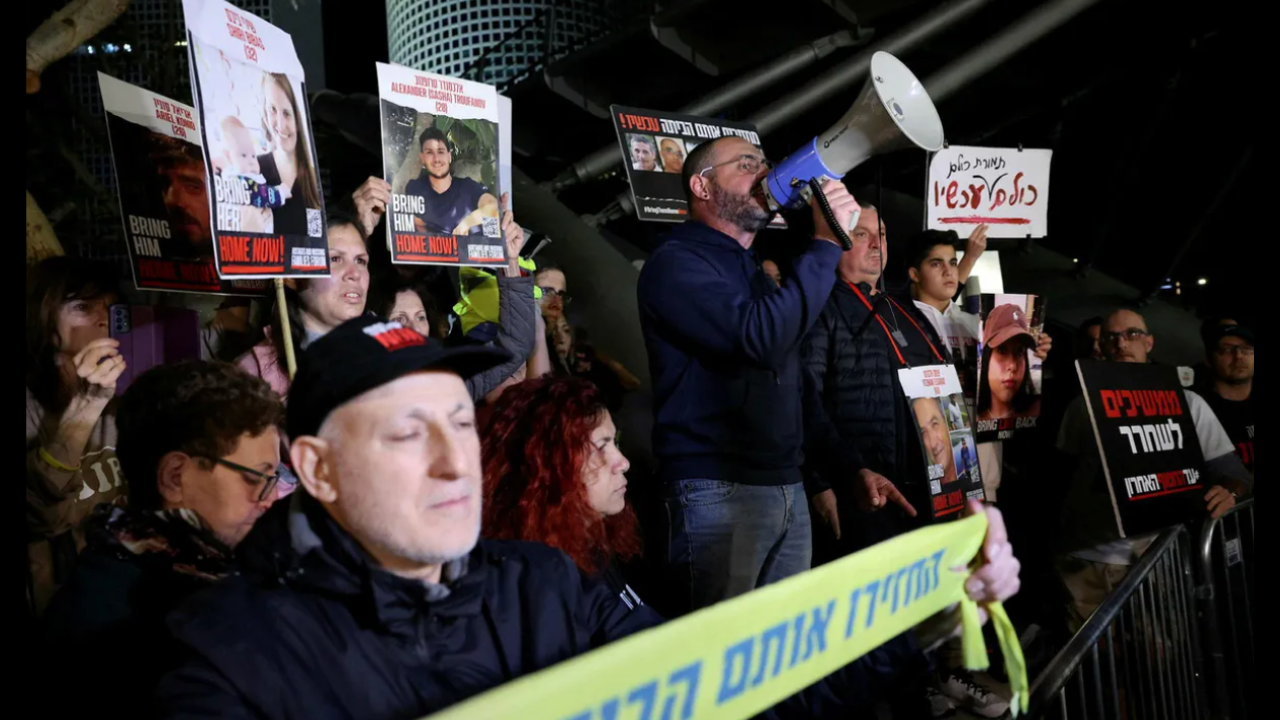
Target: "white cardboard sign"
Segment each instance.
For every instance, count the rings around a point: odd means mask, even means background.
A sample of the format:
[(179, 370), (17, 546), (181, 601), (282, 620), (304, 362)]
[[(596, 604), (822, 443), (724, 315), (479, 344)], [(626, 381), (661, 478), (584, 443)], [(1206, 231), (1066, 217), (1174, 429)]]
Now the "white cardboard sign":
[(1049, 176), (1052, 151), (1045, 149), (992, 148), (962, 146), (950, 146), (933, 155), (929, 169), (929, 180), (925, 198), (930, 229), (955, 230), (962, 238), (968, 236), (977, 225), (989, 225), (988, 238), (1039, 238), (1047, 235), (1047, 212), (1049, 196)]

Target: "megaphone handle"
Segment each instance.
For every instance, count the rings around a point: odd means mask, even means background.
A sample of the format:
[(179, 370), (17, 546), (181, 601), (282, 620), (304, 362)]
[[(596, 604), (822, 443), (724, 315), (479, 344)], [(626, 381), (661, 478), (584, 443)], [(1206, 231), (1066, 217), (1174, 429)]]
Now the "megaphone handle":
[[(820, 186), (818, 178), (811, 178), (808, 183), (829, 225), (834, 231), (843, 250), (847, 251), (852, 249), (852, 241), (847, 232), (837, 218)], [(854, 213), (850, 227), (851, 230), (856, 224), (861, 211), (859, 210)]]

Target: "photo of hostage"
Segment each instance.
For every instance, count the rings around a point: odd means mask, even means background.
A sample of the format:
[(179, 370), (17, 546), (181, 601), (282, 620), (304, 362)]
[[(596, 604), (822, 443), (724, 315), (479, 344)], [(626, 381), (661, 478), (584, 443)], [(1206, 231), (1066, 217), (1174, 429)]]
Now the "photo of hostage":
[[(628, 134), (628, 147), (633, 169), (643, 171), (663, 171), (657, 165), (658, 152), (655, 142), (651, 136), (638, 134)], [(683, 167), (683, 159), (681, 162)]]
[(170, 231), (170, 238), (160, 244), (165, 257), (175, 259), (199, 259), (213, 257), (212, 231), (210, 219), (208, 192), (204, 160), (200, 147), (190, 142), (151, 132), (150, 159), (155, 171), (155, 181), (161, 195)]
[(248, 205), (257, 208), (281, 208), (289, 197), (288, 188), (268, 185), (259, 163), (254, 141), (249, 130), (237, 117), (229, 116), (220, 121), (223, 141), (223, 165), (220, 174), (224, 182), (238, 180), (242, 186), (235, 189), (240, 193), (248, 193)]
[(406, 184), (404, 194), (424, 198), (425, 212), (413, 216), (415, 232), (459, 235), (482, 234), (486, 219), (492, 219), (495, 234), (499, 215), (499, 203), (492, 190), (474, 179), (453, 175), (453, 148), (444, 131), (434, 126), (426, 129), (418, 137), (419, 157), (422, 169), (420, 175)]
[(665, 173), (682, 174), (685, 157), (683, 143), (678, 138), (662, 137), (658, 139), (662, 162), (662, 168)]
[(959, 437), (959, 443), (953, 447), (958, 454), (958, 464), (959, 470), (957, 474), (961, 478), (968, 480), (971, 475), (971, 471), (977, 464), (976, 456), (971, 445), (968, 443), (967, 432)]
[(309, 237), (308, 210), (320, 211), (322, 207), (321, 194), (306, 132), (306, 125), (292, 82), (288, 76), (280, 73), (263, 74), (261, 86), (261, 130), (266, 140), (268, 151), (249, 160), (244, 156), (255, 152), (251, 134), (240, 117), (227, 117), (221, 123), (223, 152), (229, 156), (214, 161), (223, 164), (220, 174), (248, 178), (248, 184), (258, 184), (256, 189), (251, 189), (248, 197), (230, 197), (230, 204), (242, 204), (240, 231)]
[(1036, 394), (1028, 369), (1029, 354), (1037, 349), (1037, 337), (1030, 331), (1023, 307), (1013, 304), (996, 306), (990, 313), (983, 329), (980, 383), (978, 390), (978, 420), (995, 420), (1014, 417), (1039, 416), (1040, 397)]
[[(954, 482), (958, 479), (949, 430), (940, 400), (936, 398), (917, 398), (912, 401), (912, 409), (921, 434), (922, 447), (930, 467), (929, 478), (938, 481), (943, 485)], [(940, 466), (942, 470), (941, 474), (936, 476), (935, 466)]]

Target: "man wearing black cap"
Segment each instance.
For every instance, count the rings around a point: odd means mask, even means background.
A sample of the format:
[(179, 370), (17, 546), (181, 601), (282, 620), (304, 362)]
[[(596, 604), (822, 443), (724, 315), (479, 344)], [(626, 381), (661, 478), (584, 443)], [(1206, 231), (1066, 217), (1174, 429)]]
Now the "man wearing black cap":
[(1231, 319), (1215, 319), (1206, 322), (1202, 329), (1209, 377), (1202, 383), (1201, 394), (1221, 422), (1242, 461), (1250, 473), (1254, 473), (1254, 438), (1255, 414), (1252, 396), (1252, 386), (1254, 375), (1254, 333), (1252, 327), (1238, 323)]
[[(569, 556), (538, 543), (480, 540), (481, 458), (472, 402), (463, 379), (507, 360), (506, 351), (482, 346), (445, 347), (397, 324), (357, 317), (308, 346), (290, 390), (287, 423), (291, 455), (303, 488), (262, 517), (239, 547), (239, 574), (197, 596), (169, 617), (170, 630), (190, 657), (160, 683), (158, 717), (414, 720), (662, 621), (647, 605), (627, 606), (608, 587), (581, 576)], [(764, 718), (848, 716), (850, 707), (866, 703), (920, 661), (915, 633), (904, 633), (767, 713)], [(991, 511), (983, 565), (965, 589), (979, 604), (1006, 599), (1019, 589), (1018, 566), (998, 512)], [(939, 616), (941, 632), (955, 627)]]
[[(287, 416), (292, 459), (303, 488), (263, 517), (240, 547), (241, 575), (195, 599), (170, 617), (171, 631), (193, 653), (190, 662), (163, 682), (159, 695), (163, 716), (251, 714), (257, 717), (419, 717), (482, 690), (661, 621), (646, 605), (629, 609), (605, 588), (585, 582), (565, 555), (535, 543), (479, 542), (482, 476), (473, 404), (463, 379), (506, 361), (505, 351), (482, 346), (446, 347), (398, 324), (360, 317), (343, 324), (309, 347), (291, 387)], [(468, 672), (448, 667), (448, 655)]]

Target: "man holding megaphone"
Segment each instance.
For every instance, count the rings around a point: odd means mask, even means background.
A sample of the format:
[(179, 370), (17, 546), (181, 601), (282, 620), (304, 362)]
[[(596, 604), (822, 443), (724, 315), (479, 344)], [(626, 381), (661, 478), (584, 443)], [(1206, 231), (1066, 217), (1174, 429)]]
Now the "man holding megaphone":
[[(688, 573), (691, 610), (700, 608), (809, 569), (811, 557), (811, 525), (800, 473), (802, 434), (800, 345), (831, 293), (841, 255), (840, 236), (821, 209), (814, 205), (814, 236), (781, 289), (766, 276), (751, 248), (757, 232), (765, 228), (773, 215), (761, 183), (773, 165), (747, 139), (725, 137), (698, 145), (685, 160), (682, 174), (691, 219), (676, 228), (645, 264), (639, 281), (638, 300), (655, 392), (654, 450), (672, 524), (669, 560), (677, 573)], [(847, 229), (860, 208), (840, 181), (829, 180), (821, 187), (836, 222)]]

